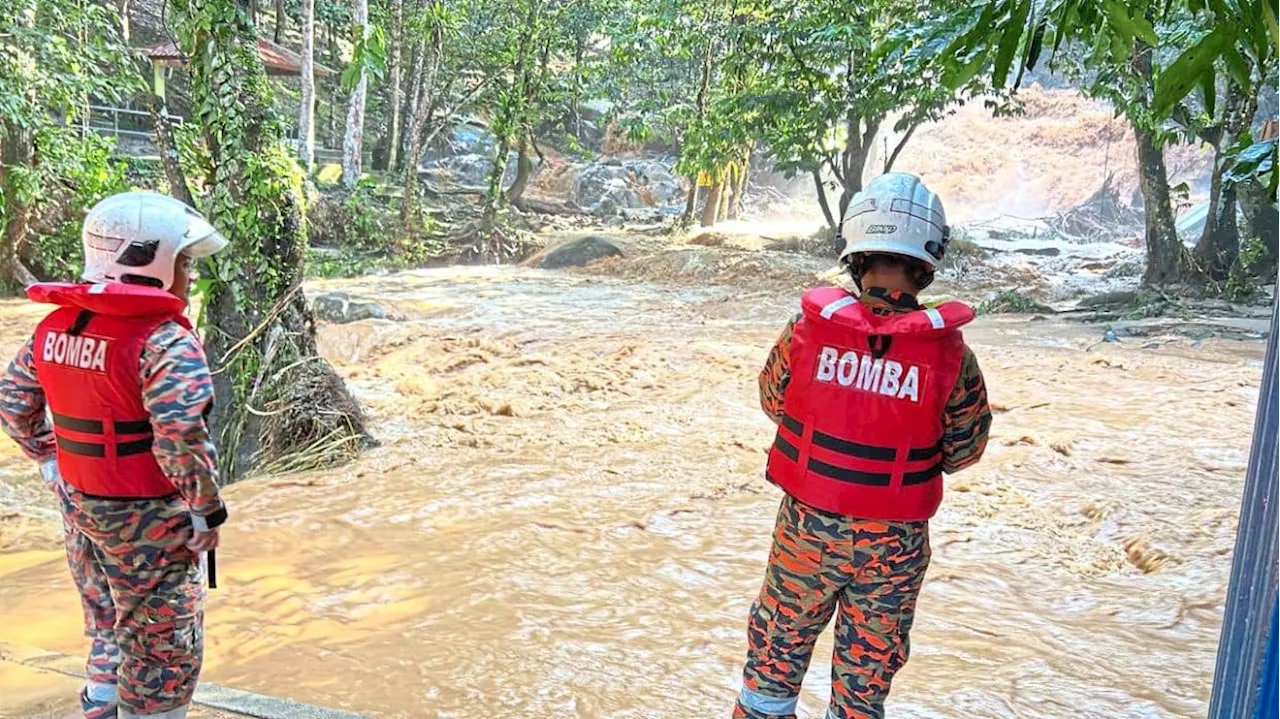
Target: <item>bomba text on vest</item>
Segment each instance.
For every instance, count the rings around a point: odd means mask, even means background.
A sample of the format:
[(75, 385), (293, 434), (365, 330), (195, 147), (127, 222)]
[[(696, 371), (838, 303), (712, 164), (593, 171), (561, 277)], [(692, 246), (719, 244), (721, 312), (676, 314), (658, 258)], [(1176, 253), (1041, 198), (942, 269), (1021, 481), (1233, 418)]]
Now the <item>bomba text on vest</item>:
[(880, 394), (885, 396), (919, 402), (920, 369), (913, 365), (905, 367), (898, 361), (873, 358), (869, 353), (861, 355), (849, 350), (841, 351), (833, 347), (827, 346), (822, 348), (817, 361), (816, 381), (837, 384), (843, 387)]
[(105, 365), (109, 343), (107, 339), (78, 335), (72, 336), (63, 332), (51, 331), (46, 334), (42, 354), (43, 361), (59, 364), (78, 369), (102, 372), (106, 372)]

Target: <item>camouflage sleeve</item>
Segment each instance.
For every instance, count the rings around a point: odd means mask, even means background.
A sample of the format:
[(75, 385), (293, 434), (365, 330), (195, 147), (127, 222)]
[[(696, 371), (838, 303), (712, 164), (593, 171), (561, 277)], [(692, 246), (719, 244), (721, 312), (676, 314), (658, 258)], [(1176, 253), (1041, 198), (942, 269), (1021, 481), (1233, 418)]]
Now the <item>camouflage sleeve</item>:
[(205, 420), (205, 412), (213, 400), (213, 384), (205, 355), (199, 342), (189, 330), (174, 322), (167, 322), (153, 332), (143, 352), (140, 367), (144, 405), (149, 413), (155, 439), (153, 452), (161, 468), (181, 493), (193, 514), (207, 516), (222, 508), (217, 482), (217, 456)]
[(41, 462), (56, 457), (56, 446), (54, 436), (47, 416), (45, 394), (37, 380), (33, 354), (33, 340), (28, 340), (11, 363), (0, 381), (0, 425), (7, 434), (17, 442), (25, 453), (33, 459)]
[(945, 410), (943, 448), (943, 470), (949, 474), (957, 472), (978, 462), (984, 453), (988, 439), (992, 416), (984, 380), (975, 354), (966, 347), (962, 368)]
[(775, 423), (779, 423), (783, 414), (783, 405), (784, 391), (789, 380), (790, 358), (790, 345), (795, 323), (799, 319), (799, 314), (790, 320), (775, 343), (758, 378), (761, 408)]

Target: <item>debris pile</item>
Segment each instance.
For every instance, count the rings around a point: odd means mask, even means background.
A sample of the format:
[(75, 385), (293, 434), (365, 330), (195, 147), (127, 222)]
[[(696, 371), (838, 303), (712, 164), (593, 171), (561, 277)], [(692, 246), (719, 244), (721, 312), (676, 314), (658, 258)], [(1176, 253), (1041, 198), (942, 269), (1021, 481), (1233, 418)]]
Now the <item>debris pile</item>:
[(1119, 189), (1113, 181), (1114, 174), (1109, 174), (1101, 186), (1084, 202), (1059, 213), (1055, 216), (1047, 219), (1049, 226), (1070, 241), (1079, 242), (1095, 242), (1142, 234), (1144, 219), (1142, 212), (1122, 202)]

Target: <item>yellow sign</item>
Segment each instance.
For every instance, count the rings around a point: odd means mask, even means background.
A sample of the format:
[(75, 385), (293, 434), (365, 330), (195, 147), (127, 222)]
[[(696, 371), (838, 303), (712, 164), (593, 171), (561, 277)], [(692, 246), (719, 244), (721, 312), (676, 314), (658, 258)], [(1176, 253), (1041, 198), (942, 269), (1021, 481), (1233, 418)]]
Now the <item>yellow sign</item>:
[(709, 187), (713, 185), (712, 179), (710, 174), (704, 171), (699, 171), (697, 178), (697, 186), (702, 187)]

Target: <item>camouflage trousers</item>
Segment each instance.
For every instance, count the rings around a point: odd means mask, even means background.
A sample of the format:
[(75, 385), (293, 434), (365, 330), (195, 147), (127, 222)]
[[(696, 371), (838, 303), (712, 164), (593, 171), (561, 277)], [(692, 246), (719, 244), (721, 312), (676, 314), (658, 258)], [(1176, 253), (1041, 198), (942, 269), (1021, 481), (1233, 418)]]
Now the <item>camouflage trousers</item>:
[(88, 684), (81, 698), (86, 719), (104, 719), (119, 716), (145, 716), (178, 710), (190, 703), (202, 663), (204, 580), (198, 556), (184, 546), (193, 533), (187, 508), (179, 498), (144, 500), (113, 500), (87, 497), (60, 481), (56, 486), (63, 514), (68, 563), (82, 602), (86, 634), (92, 641), (86, 669)]
[(930, 558), (927, 522), (886, 522), (857, 519), (820, 511), (788, 496), (781, 503), (764, 584), (750, 611), (744, 685), (733, 714), (736, 719), (793, 719), (801, 687), (817, 638), (835, 616), (835, 644), (832, 665), (832, 697), (826, 719), (882, 719), (891, 681), (908, 659), (910, 633), (917, 598)]

